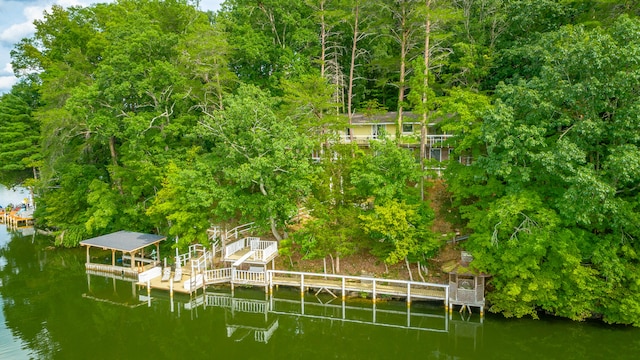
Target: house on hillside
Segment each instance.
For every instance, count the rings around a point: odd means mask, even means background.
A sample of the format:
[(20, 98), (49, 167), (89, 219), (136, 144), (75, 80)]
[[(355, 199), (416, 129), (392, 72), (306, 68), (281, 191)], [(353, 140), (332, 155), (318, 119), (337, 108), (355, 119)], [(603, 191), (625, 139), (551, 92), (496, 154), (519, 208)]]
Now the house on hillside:
[[(398, 133), (400, 137), (399, 141), (401, 145), (411, 149), (418, 149), (420, 145), (420, 132), (421, 128), (419, 115), (407, 111), (403, 115), (402, 129), (397, 129), (397, 112), (385, 112), (387, 113), (373, 115), (357, 114), (353, 116), (351, 125), (338, 133), (340, 143), (355, 143), (362, 147), (368, 147), (370, 141), (380, 139), (384, 137), (395, 139)], [(427, 159), (432, 159), (438, 162), (442, 162), (450, 159), (453, 153), (454, 146), (453, 135), (442, 131), (440, 124), (441, 119), (435, 119), (437, 120), (427, 125), (426, 154)], [(466, 164), (470, 163), (470, 158), (458, 158), (461, 163)]]

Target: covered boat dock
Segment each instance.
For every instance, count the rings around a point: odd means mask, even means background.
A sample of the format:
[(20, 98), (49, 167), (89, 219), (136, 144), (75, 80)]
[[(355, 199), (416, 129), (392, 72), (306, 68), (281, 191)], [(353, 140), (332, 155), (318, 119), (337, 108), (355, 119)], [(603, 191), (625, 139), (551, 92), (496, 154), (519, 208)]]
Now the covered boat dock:
[[(146, 270), (146, 267), (154, 267), (160, 258), (160, 252), (159, 243), (167, 238), (165, 236), (127, 231), (119, 231), (117, 232), (81, 241), (79, 245), (87, 247), (86, 254), (86, 268), (88, 272), (93, 271), (97, 273), (109, 273), (138, 279), (138, 274)], [(111, 264), (92, 263), (90, 253), (92, 247), (99, 248), (102, 250), (111, 250)], [(154, 258), (145, 257), (145, 248), (154, 246), (155, 253)], [(121, 252), (123, 261), (121, 265), (116, 265), (116, 252)], [(130, 266), (124, 266), (124, 260), (130, 259)]]

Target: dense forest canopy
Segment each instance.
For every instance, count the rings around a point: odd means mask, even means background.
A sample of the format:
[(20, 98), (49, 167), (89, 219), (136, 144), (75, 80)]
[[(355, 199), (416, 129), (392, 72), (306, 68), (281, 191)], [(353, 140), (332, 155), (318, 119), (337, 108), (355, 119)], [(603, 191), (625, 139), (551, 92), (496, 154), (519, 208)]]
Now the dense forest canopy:
[[(218, 13), (202, 13), (188, 0), (122, 0), (88, 7), (55, 7), (36, 23), (36, 34), (16, 44), (12, 54), (14, 72), (22, 80), (0, 99), (0, 181), (5, 184), (25, 183), (36, 191), (38, 226), (56, 230), (59, 245), (74, 246), (82, 239), (122, 229), (157, 232), (177, 237), (180, 245), (206, 241), (209, 226), (252, 222), (281, 242), (282, 253), (301, 251), (306, 259), (330, 258), (334, 271), (340, 271), (340, 258), (367, 250), (388, 264), (427, 261), (444, 245), (431, 226), (435, 217), (445, 219), (470, 236), (464, 247), (474, 253), (473, 270), (491, 274), (489, 300), (494, 311), (517, 317), (545, 312), (580, 320), (599, 316), (607, 322), (640, 325), (640, 22), (638, 1), (590, 0), (263, 0), (226, 0)], [(396, 111), (399, 130), (408, 110), (418, 117), (416, 152), (399, 146), (398, 136), (382, 136), (365, 148), (338, 141), (337, 132), (353, 126), (356, 112), (367, 115)], [(447, 191), (439, 213), (433, 213), (424, 191), (434, 177), (423, 143), (430, 124), (436, 123), (440, 131), (455, 135), (451, 159), (442, 175)], [(306, 208), (307, 220), (293, 231), (290, 223)], [(472, 158), (463, 165), (457, 159)]]

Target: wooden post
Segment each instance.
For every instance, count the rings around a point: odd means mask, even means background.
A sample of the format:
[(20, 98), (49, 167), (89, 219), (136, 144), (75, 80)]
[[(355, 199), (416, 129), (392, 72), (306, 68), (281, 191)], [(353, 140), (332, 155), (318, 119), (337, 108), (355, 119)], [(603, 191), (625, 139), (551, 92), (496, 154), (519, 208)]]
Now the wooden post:
[(112, 266), (116, 267), (115, 266), (115, 251), (116, 250), (112, 249)]
[(301, 281), (300, 290), (301, 298), (304, 299), (304, 273), (302, 273), (301, 276)]
[(411, 303), (411, 287), (410, 289), (411, 284), (409, 281), (407, 284), (407, 307), (410, 307)]
[(346, 298), (345, 283), (345, 279), (346, 278), (342, 277), (342, 301), (344, 302)]
[(137, 252), (133, 251), (131, 253), (130, 251), (131, 263), (131, 269), (135, 269), (135, 253)]
[(91, 246), (87, 245), (86, 252), (86, 262), (87, 264), (90, 263), (90, 256), (89, 251), (90, 247)]

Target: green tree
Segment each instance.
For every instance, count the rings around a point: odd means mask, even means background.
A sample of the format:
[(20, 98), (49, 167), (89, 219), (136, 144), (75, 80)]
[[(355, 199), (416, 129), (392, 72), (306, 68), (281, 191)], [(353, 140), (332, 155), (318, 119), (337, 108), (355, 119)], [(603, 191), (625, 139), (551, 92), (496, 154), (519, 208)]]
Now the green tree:
[(39, 96), (34, 85), (23, 82), (14, 86), (10, 93), (0, 96), (0, 183), (10, 186), (20, 183), (30, 175), (35, 177), (40, 155), (38, 146), (39, 142), (40, 130), (38, 121), (34, 118), (33, 113), (38, 106)]
[[(522, 240), (508, 242), (511, 246), (480, 253), (477, 265), (481, 271), (495, 271), (496, 292), (491, 295), (497, 305), (494, 309), (517, 316), (532, 314), (538, 309), (573, 318), (584, 318), (597, 314), (610, 322), (639, 324), (636, 279), (639, 229), (635, 221), (638, 217), (637, 188), (640, 159), (637, 116), (638, 100), (635, 94), (638, 87), (640, 22), (622, 15), (610, 28), (587, 29), (583, 26), (567, 26), (541, 37), (535, 47), (544, 51), (535, 57), (541, 68), (537, 77), (498, 87), (496, 105), (484, 118), (481, 140), (487, 144), (487, 154), (473, 166), (484, 171), (480, 175), (491, 188), (491, 194), (481, 193), (487, 189), (474, 188), (486, 199), (476, 206), (470, 205), (464, 210), (471, 221), (469, 225), (477, 234), (468, 242), (471, 248), (478, 249), (497, 233), (511, 238), (512, 230), (528, 218), (537, 225), (517, 237)], [(528, 293), (514, 276), (547, 279), (548, 293), (533, 289)], [(507, 275), (501, 267), (508, 256), (527, 265), (516, 265)]]
[(223, 110), (203, 119), (201, 126), (204, 136), (215, 143), (208, 160), (216, 176), (216, 186), (213, 190), (217, 207), (214, 214), (224, 221), (239, 216), (244, 220), (253, 221), (264, 227), (269, 227), (276, 240), (281, 240), (288, 220), (297, 214), (299, 205), (309, 192), (309, 178), (314, 172), (310, 157), (312, 144), (307, 136), (297, 131), (290, 118), (278, 118), (274, 112), (274, 101), (268, 94), (251, 85), (242, 85), (235, 94), (226, 98)]

